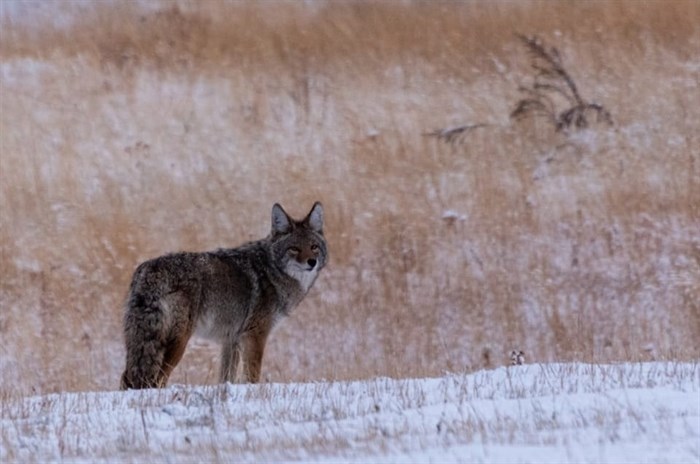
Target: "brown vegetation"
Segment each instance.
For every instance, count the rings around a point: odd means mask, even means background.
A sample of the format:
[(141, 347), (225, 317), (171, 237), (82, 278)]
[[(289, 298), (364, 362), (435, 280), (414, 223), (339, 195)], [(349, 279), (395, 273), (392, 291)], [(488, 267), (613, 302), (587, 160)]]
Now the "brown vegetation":
[[(525, 350), (528, 362), (581, 359), (699, 358), (700, 327), (700, 124), (698, 67), (700, 3), (694, 2), (522, 2), (446, 3), (264, 3), (170, 2), (141, 11), (132, 3), (96, 4), (73, 16), (72, 25), (54, 25), (50, 11), (37, 10), (31, 27), (8, 16), (1, 23), (0, 178), (0, 356), (1, 388), (42, 391), (116, 388), (124, 360), (121, 329), (122, 303), (133, 268), (142, 260), (170, 251), (232, 246), (267, 233), (270, 207), (276, 200), (298, 216), (316, 199), (324, 202), (332, 261), (304, 303), (272, 338), (263, 374), (276, 381), (425, 375), (505, 364), (512, 348)], [(589, 99), (603, 103), (616, 123), (566, 135), (534, 120), (511, 122), (509, 116), (530, 73), (529, 60), (516, 34), (535, 35), (556, 46)], [(172, 382), (214, 382), (217, 348), (200, 343), (187, 353)], [(441, 127), (481, 124), (454, 145), (422, 135)]]

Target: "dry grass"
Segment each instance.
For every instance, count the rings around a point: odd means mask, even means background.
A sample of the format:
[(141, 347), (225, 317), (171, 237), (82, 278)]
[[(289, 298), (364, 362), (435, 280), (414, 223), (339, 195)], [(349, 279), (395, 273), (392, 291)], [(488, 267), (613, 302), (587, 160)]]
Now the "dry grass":
[[(2, 68), (0, 140), (0, 316), (2, 389), (50, 391), (115, 388), (122, 364), (121, 305), (133, 268), (143, 259), (170, 251), (232, 246), (267, 233), (270, 207), (276, 200), (299, 216), (317, 199), (325, 203), (332, 262), (300, 309), (273, 334), (263, 371), (274, 381), (427, 375), (505, 363), (512, 347), (525, 350), (529, 361), (661, 358), (698, 359), (700, 330), (700, 125), (698, 67), (700, 5), (696, 2), (524, 2), (333, 4), (183, 2), (151, 5), (146, 12), (127, 2), (84, 7), (71, 25), (56, 26), (39, 6), (34, 13), (41, 26), (28, 27), (4, 17), (0, 45)], [(617, 125), (560, 135), (535, 119), (513, 124), (508, 118), (530, 73), (528, 58), (515, 34), (536, 35), (558, 48), (584, 94), (610, 110)], [(173, 382), (212, 383), (216, 377), (216, 348), (194, 343), (174, 375)], [(437, 128), (480, 123), (488, 125), (469, 132), (460, 144), (445, 144), (422, 134)]]

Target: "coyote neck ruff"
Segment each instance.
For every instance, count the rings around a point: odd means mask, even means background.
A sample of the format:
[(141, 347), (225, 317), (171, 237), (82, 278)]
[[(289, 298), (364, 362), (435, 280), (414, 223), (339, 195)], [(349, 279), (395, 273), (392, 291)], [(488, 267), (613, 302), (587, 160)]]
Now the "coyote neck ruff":
[(127, 298), (124, 326), (126, 349), (126, 367), (121, 379), (121, 389), (160, 387), (166, 386), (168, 377), (183, 355), (189, 339), (193, 333), (214, 339), (222, 345), (219, 382), (234, 381), (241, 356), (245, 381), (256, 382), (260, 379), (263, 354), (267, 338), (277, 321), (289, 314), (308, 292), (328, 260), (327, 244), (323, 235), (323, 207), (317, 201), (302, 221), (293, 220), (278, 203), (272, 207), (272, 226), (270, 234), (264, 239), (248, 243), (236, 248), (197, 253), (188, 252), (172, 253), (141, 263), (134, 273)]

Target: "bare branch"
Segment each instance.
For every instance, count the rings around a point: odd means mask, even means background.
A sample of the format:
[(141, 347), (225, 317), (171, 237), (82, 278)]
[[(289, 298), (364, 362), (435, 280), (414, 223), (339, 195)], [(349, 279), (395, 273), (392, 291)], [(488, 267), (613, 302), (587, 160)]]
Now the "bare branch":
[[(531, 67), (535, 72), (533, 83), (528, 87), (519, 87), (520, 91), (527, 95), (517, 103), (515, 108), (511, 113), (511, 118), (520, 119), (528, 115), (541, 116), (548, 116), (558, 131), (573, 127), (579, 129), (588, 127), (590, 116), (595, 115), (597, 122), (603, 122), (612, 125), (613, 121), (609, 112), (600, 104), (587, 102), (583, 99), (574, 80), (564, 67), (561, 56), (557, 48), (553, 47), (548, 49), (537, 36), (529, 37), (522, 35), (516, 35), (524, 43), (531, 60)], [(553, 98), (556, 94), (562, 97), (572, 106), (558, 112)]]
[(462, 125), (443, 129), (439, 129), (425, 133), (422, 135), (435, 137), (447, 143), (453, 143), (459, 141), (463, 135), (475, 129), (484, 127), (488, 124), (478, 123), (477, 124), (467, 125)]

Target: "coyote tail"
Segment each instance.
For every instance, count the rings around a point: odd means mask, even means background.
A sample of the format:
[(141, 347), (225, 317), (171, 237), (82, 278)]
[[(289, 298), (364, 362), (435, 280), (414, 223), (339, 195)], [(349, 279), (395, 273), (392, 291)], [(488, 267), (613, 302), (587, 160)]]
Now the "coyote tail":
[(163, 340), (163, 323), (165, 315), (160, 301), (156, 298), (149, 298), (146, 294), (133, 294), (129, 295), (128, 307), (124, 321), (127, 355), (126, 367), (121, 378), (121, 386), (123, 390), (129, 389), (150, 388), (159, 387), (163, 380), (164, 373), (162, 368), (165, 354), (165, 340)]

